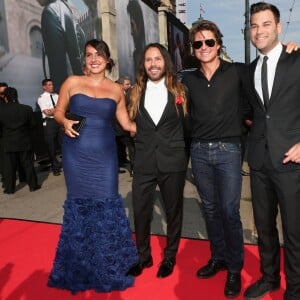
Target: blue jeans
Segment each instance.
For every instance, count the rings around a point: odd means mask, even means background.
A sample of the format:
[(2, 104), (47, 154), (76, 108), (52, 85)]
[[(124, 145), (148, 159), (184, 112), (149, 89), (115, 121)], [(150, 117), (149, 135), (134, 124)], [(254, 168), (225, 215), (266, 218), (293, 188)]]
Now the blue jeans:
[(194, 178), (203, 206), (205, 220), (208, 237), (211, 245), (212, 259), (225, 261), (229, 272), (240, 272), (243, 266), (244, 255), (243, 234), (242, 225), (239, 211), (240, 207), (241, 189), (242, 180), (241, 171), (241, 148), (240, 144), (219, 142), (205, 143), (193, 141), (191, 147), (191, 161)]

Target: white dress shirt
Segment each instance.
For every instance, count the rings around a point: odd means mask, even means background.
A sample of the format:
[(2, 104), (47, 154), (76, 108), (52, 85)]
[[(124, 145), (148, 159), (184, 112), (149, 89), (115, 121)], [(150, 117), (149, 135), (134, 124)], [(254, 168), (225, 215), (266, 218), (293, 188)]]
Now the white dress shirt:
[(147, 81), (147, 83), (145, 95), (145, 105), (144, 103), (145, 108), (148, 112), (152, 119), (155, 124), (156, 125), (157, 125), (162, 115), (168, 100), (168, 91), (165, 85), (165, 81), (163, 77), (163, 79), (157, 83), (154, 82), (150, 80)]
[[(54, 93), (49, 93), (45, 91), (39, 96), (38, 100), (38, 104), (42, 112), (45, 110), (46, 109), (51, 109), (53, 108), (53, 104), (51, 100), (51, 94), (52, 96), (53, 100), (56, 106), (58, 99), (58, 94)], [(45, 118), (53, 118), (53, 116), (48, 116), (43, 113), (42, 113), (42, 117)]]
[[(267, 65), (268, 84), (269, 98), (271, 98), (272, 91), (275, 75), (277, 64), (282, 51), (283, 47), (281, 43), (279, 43), (266, 55), (268, 56)], [(257, 62), (254, 78), (255, 88), (260, 97), (263, 103), (263, 98), (261, 80), (261, 71), (263, 60), (264, 55), (260, 53), (260, 57)]]

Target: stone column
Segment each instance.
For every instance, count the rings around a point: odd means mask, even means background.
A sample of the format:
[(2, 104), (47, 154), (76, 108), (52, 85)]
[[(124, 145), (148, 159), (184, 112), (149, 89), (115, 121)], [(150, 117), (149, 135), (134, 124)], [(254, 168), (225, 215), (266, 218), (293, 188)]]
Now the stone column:
[(169, 8), (160, 6), (162, 7), (158, 7), (158, 15), (159, 33), (159, 42), (168, 49), (168, 37), (167, 18), (167, 13), (169, 12)]
[(110, 74), (106, 75), (112, 79), (112, 80), (116, 80), (119, 76), (118, 61), (117, 38), (116, 40), (116, 15), (115, 2), (110, 0), (102, 0), (98, 2), (98, 10), (100, 11), (102, 23), (102, 38), (108, 45), (110, 49), (111, 53), (111, 58), (115, 61), (115, 66)]

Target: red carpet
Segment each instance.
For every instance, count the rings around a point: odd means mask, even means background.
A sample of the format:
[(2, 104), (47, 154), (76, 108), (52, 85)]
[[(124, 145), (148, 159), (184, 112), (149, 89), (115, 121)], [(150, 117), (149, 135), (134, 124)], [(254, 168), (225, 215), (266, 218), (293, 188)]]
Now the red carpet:
[[(196, 279), (195, 273), (200, 266), (206, 263), (209, 258), (209, 245), (207, 241), (200, 240), (182, 239), (175, 269), (172, 275), (164, 279), (159, 279), (155, 277), (161, 258), (162, 250), (164, 246), (164, 237), (152, 236), (152, 249), (154, 260), (154, 267), (144, 270), (143, 274), (136, 279), (134, 287), (122, 292), (102, 293), (97, 293), (90, 291), (73, 296), (68, 292), (46, 287), (47, 279), (51, 268), (60, 229), (59, 225), (48, 224), (36, 222), (0, 219), (0, 300), (7, 300), (126, 300), (191, 300), (195, 299), (208, 300), (219, 300), (226, 299), (223, 294), (226, 272), (221, 272), (211, 279), (205, 280)], [(257, 247), (245, 245), (245, 266), (242, 273), (243, 287), (242, 293), (248, 284), (259, 277), (259, 263), (257, 251)], [(270, 299), (275, 300), (283, 299), (284, 280), (282, 280), (282, 286), (281, 290), (265, 296), (264, 300)], [(234, 299), (243, 299), (242, 295)]]

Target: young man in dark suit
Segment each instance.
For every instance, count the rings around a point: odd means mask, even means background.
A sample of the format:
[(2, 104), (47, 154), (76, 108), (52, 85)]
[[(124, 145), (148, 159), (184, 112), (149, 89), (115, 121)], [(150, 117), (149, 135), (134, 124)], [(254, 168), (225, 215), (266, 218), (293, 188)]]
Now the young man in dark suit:
[(259, 55), (249, 68), (249, 82), (248, 93), (250, 103), (253, 109), (253, 120), (248, 141), (248, 162), (250, 166), (251, 186), (255, 224), (257, 228), (262, 277), (245, 291), (245, 299), (259, 299), (269, 292), (280, 288), (280, 246), (276, 222), (279, 204), (282, 223), (284, 243), (286, 290), (284, 296), (284, 300), (293, 300), (300, 299), (300, 228), (299, 224), (300, 208), (300, 75), (300, 51), (287, 54), (284, 46), (279, 43), (278, 36), (282, 30), (279, 10), (274, 5), (263, 2), (252, 4), (250, 11), (250, 35), (252, 43), (259, 50)]
[(171, 275), (174, 267), (181, 234), (183, 207), (183, 192), (187, 167), (187, 160), (184, 135), (184, 122), (187, 109), (184, 86), (177, 79), (173, 63), (167, 50), (161, 45), (157, 43), (147, 45), (139, 66), (135, 84), (131, 92), (129, 111), (131, 118), (137, 123), (136, 148), (132, 189), (136, 240), (139, 257), (139, 263), (131, 268), (128, 274), (136, 276), (140, 275), (144, 269), (153, 266), (150, 242), (150, 229), (152, 217), (154, 196), (156, 186), (159, 186), (166, 213), (167, 227), (167, 242), (164, 251), (164, 256), (156, 276), (162, 278)]
[(3, 171), (4, 179), (4, 193), (11, 194), (15, 192), (16, 180), (16, 172), (19, 163), (24, 173), (25, 179), (28, 184), (31, 192), (41, 188), (41, 186), (37, 183), (37, 177), (34, 168), (34, 160), (30, 132), (34, 125), (32, 108), (27, 105), (19, 104), (18, 99), (17, 90), (11, 87), (7, 87), (3, 93), (5, 102), (7, 104), (1, 105), (0, 116), (0, 126), (3, 132), (4, 162)]

